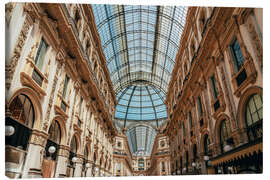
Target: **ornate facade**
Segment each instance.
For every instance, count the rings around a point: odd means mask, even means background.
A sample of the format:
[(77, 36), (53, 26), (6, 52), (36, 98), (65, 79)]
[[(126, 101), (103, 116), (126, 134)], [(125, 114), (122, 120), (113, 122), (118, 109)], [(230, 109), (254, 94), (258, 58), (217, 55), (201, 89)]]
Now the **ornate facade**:
[[(83, 4), (10, 3), (6, 5), (6, 46), (5, 69), (6, 76), (5, 93), (6, 174), (9, 178), (120, 176), (237, 173), (262, 173), (262, 113), (263, 109), (262, 98), (263, 87), (262, 80), (262, 9), (248, 8), (193, 7), (168, 9), (159, 6), (155, 9), (150, 7), (131, 8), (136, 13), (148, 13), (148, 26), (156, 22), (155, 33), (134, 30), (136, 22), (119, 25), (121, 33), (113, 38), (114, 24), (108, 25), (110, 32), (102, 32), (102, 26), (121, 15), (122, 11), (130, 15), (130, 7), (117, 6), (119, 12), (109, 16), (113, 10), (106, 6), (106, 19), (97, 23), (100, 17), (99, 7)], [(121, 53), (142, 53), (142, 48), (138, 52), (131, 48), (127, 39), (131, 33), (127, 28), (133, 25), (133, 33), (141, 33), (141, 39), (146, 35), (154, 38), (152, 50), (155, 52), (148, 61), (152, 64), (152, 74), (143, 71), (146, 66), (140, 64), (138, 73), (130, 64), (142, 63), (141, 60), (130, 61), (134, 57), (129, 54), (122, 56), (130, 60), (119, 66)], [(177, 43), (169, 37), (166, 41), (175, 48), (175, 60), (168, 60), (174, 57), (168, 44), (166, 52), (162, 50), (162, 38), (167, 38), (161, 31), (167, 21), (171, 21), (170, 32), (180, 39)], [(122, 38), (126, 48), (117, 52), (115, 39)], [(112, 58), (104, 47), (111, 44), (114, 52)], [(159, 62), (163, 55), (170, 64), (165, 62), (162, 69)], [(105, 42), (103, 37), (106, 33), (111, 35), (111, 42)], [(151, 16), (154, 12), (158, 13), (155, 21), (150, 22)], [(112, 60), (116, 59), (115, 65), (109, 66), (108, 57)], [(165, 16), (169, 9), (173, 17)], [(129, 69), (120, 70), (128, 64)], [(141, 24), (146, 24), (141, 17)], [(121, 111), (126, 105), (126, 112)], [(151, 101), (150, 105), (142, 105)], [(137, 107), (134, 102), (139, 102)]]
[(171, 174), (206, 173), (262, 173), (262, 64), (262, 10), (249, 8), (189, 8), (186, 22), (185, 30), (181, 38), (182, 43), (176, 58), (177, 59), (170, 83), (166, 101), (168, 113), (170, 119), (167, 127), (166, 132), (170, 140), (171, 161)]

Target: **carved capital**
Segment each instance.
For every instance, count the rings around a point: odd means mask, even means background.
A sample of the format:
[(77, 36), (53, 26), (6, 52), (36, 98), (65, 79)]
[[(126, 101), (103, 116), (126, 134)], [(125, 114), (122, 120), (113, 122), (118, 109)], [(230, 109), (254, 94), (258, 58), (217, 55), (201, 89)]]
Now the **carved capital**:
[(47, 142), (48, 134), (44, 132), (36, 130), (33, 130), (29, 141), (30, 144), (38, 145), (42, 147), (46, 147), (45, 146)]

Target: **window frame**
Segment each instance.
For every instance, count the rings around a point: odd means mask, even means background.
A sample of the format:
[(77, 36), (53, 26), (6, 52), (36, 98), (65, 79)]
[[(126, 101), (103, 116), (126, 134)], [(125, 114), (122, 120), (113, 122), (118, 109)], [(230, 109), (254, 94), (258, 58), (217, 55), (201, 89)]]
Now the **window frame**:
[[(44, 60), (45, 62), (47, 51), (48, 53), (49, 45), (45, 39), (43, 38), (45, 37), (41, 37), (41, 40), (40, 40), (38, 48), (36, 54), (34, 61), (35, 66), (41, 71), (43, 70)], [(42, 50), (43, 46), (44, 43), (45, 47), (45, 51), (43, 55), (40, 54)]]
[[(243, 55), (243, 52), (239, 43), (239, 41), (237, 37), (234, 37), (229, 46), (230, 53), (232, 61), (232, 65), (233, 71), (234, 73), (238, 73), (244, 65), (245, 63), (245, 59)], [(243, 61), (241, 65), (239, 66), (238, 67), (239, 59), (238, 60), (237, 56), (235, 52), (235, 50), (233, 46), (234, 46), (236, 42), (237, 42), (237, 43), (239, 47), (240, 52), (243, 59)]]

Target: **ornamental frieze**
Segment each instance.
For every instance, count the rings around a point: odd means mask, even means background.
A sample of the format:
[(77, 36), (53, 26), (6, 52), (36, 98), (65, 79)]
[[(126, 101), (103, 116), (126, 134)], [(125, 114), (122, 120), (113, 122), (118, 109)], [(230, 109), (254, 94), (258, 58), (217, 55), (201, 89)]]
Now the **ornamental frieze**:
[(42, 147), (46, 147), (45, 146), (47, 142), (48, 135), (47, 133), (36, 130), (33, 130), (29, 141), (30, 144), (38, 145)]
[(15, 47), (11, 56), (10, 63), (11, 64), (6, 64), (5, 68), (6, 78), (6, 88), (9, 89), (11, 82), (13, 78), (13, 76), (19, 60), (21, 58), (22, 50), (25, 44), (30, 27), (30, 25), (29, 21), (25, 20), (25, 21), (23, 24), (22, 30), (21, 31), (16, 42), (16, 43)]

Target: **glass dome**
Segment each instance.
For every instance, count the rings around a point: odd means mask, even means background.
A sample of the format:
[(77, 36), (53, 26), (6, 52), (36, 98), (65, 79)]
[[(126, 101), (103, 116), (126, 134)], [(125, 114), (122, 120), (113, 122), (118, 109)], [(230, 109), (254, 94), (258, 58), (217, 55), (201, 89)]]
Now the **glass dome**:
[(130, 86), (123, 90), (118, 93), (117, 97), (118, 101), (118, 105), (116, 106), (115, 119), (129, 120), (144, 121), (158, 120), (160, 119), (167, 118), (166, 106), (164, 105), (165, 96), (164, 92), (157, 88), (156, 88), (152, 85), (145, 85), (144, 83), (140, 84), (136, 84), (130, 85)]

